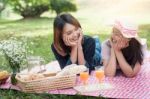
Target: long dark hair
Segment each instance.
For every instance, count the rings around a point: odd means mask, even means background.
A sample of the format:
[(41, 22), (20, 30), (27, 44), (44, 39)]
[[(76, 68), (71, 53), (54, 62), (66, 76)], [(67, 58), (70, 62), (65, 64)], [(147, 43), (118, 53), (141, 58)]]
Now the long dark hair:
[(142, 46), (138, 40), (134, 38), (131, 38), (130, 42), (129, 40), (129, 46), (123, 49), (122, 48), (122, 52), (126, 60), (131, 66), (133, 69), (135, 65), (138, 61), (141, 65), (143, 62), (143, 57)]
[(53, 28), (54, 32), (54, 45), (58, 52), (68, 53), (70, 51), (70, 47), (69, 47), (64, 44), (63, 37), (63, 32), (62, 34), (63, 30), (63, 29), (66, 23), (68, 23), (80, 28), (81, 28), (81, 26), (77, 19), (72, 16), (71, 14), (65, 13), (63, 14), (61, 14), (57, 16), (54, 20), (53, 26), (54, 30)]

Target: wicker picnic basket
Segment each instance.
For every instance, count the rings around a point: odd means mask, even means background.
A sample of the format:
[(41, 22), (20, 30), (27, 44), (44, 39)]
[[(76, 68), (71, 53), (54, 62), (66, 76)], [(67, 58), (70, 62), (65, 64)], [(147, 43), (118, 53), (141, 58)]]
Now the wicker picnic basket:
[(76, 75), (74, 74), (75, 75), (70, 75), (58, 77), (57, 76), (49, 77), (44, 78), (30, 81), (23, 81), (18, 77), (20, 76), (16, 75), (16, 79), (18, 80), (17, 84), (21, 89), (23, 92), (34, 93), (36, 92), (37, 93), (45, 92), (49, 90), (52, 90), (61, 89), (74, 87), (76, 83)]

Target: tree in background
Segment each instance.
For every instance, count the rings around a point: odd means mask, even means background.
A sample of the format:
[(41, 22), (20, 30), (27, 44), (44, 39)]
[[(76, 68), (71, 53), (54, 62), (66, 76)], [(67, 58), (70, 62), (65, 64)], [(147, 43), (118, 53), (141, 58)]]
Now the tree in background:
[(8, 0), (0, 0), (0, 15), (1, 17), (1, 13), (5, 8), (7, 1)]
[(9, 0), (9, 4), (13, 7), (13, 10), (21, 15), (22, 17), (27, 18), (34, 17), (38, 17), (44, 12), (49, 10), (49, 0)]
[(76, 11), (77, 9), (77, 8), (74, 2), (72, 1), (74, 0), (50, 0), (50, 6), (51, 10), (55, 11), (57, 15), (63, 12)]

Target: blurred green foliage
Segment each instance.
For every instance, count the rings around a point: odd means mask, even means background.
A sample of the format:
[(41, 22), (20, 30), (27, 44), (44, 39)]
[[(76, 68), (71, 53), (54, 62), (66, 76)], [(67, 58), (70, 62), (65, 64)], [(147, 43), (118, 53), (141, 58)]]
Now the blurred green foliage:
[(49, 10), (49, 0), (10, 0), (9, 3), (12, 7), (14, 11), (21, 15), (22, 17), (27, 18), (34, 17), (38, 17), (44, 12)]
[[(56, 12), (57, 15), (63, 12), (76, 11), (77, 9), (76, 5), (74, 1), (75, 0), (9, 0), (8, 1), (7, 5), (8, 4), (12, 7), (15, 12), (16, 12), (24, 18), (39, 17), (42, 13), (46, 11), (51, 10), (55, 12)], [(0, 0), (3, 3), (0, 3), (1, 4), (6, 4), (3, 2), (8, 0), (5, 0)], [(0, 8), (1, 10), (1, 6), (0, 4)], [(2, 11), (4, 9), (3, 7)]]
[(50, 0), (50, 6), (51, 10), (55, 11), (57, 15), (63, 12), (74, 11), (78, 10), (77, 9), (76, 4), (75, 5), (74, 0)]
[(1, 13), (5, 8), (8, 0), (0, 0), (0, 16), (1, 14)]

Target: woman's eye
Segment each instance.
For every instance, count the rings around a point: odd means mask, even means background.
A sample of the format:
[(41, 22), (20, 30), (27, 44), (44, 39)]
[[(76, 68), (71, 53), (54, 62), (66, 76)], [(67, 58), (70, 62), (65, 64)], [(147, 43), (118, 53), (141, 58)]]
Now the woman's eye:
[(113, 33), (115, 36), (119, 36), (121, 35), (117, 32), (113, 32)]
[(76, 31), (80, 28), (75, 28), (75, 32)]
[(67, 36), (68, 35), (72, 34), (72, 31), (68, 31), (70, 32), (67, 32)]
[(120, 34), (115, 34), (118, 36), (120, 36)]

